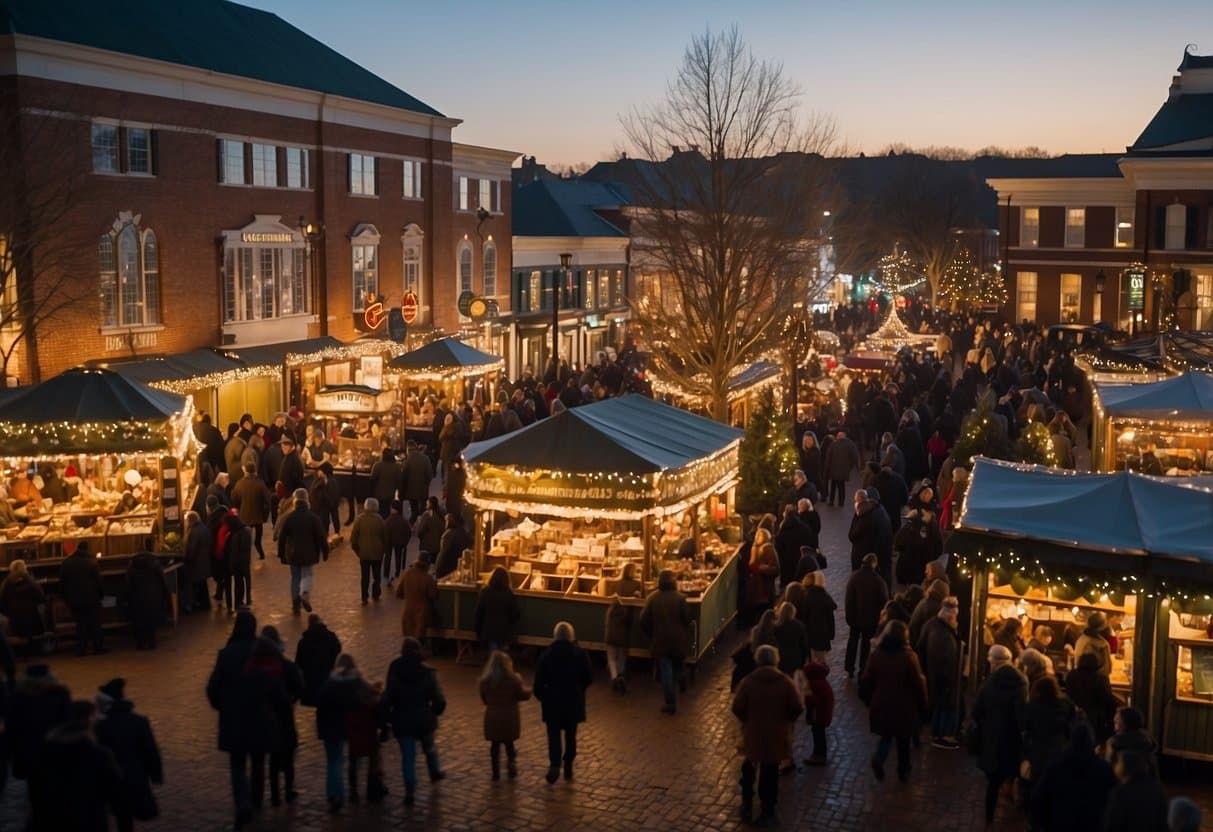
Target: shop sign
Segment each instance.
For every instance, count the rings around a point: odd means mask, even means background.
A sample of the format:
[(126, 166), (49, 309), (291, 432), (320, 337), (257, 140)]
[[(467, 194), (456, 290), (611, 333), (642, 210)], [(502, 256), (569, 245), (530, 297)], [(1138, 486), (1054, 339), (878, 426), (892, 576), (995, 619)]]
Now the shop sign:
[(1140, 311), (1144, 309), (1144, 294), (1146, 275), (1144, 269), (1131, 269), (1124, 272), (1127, 283), (1127, 309), (1133, 311)]
[(458, 296), (457, 306), (459, 313), (465, 317), (468, 317), (471, 303), (475, 296), (473, 292), (465, 291)]
[(520, 475), (492, 466), (479, 467), (473, 491), (478, 498), (517, 503), (522, 507), (529, 503), (560, 505), (578, 507), (644, 511), (655, 505), (652, 489), (567, 474), (560, 477), (539, 473)]
[(416, 294), (411, 291), (407, 291), (404, 295), (400, 309), (403, 320), (405, 324), (411, 324), (416, 320), (419, 310), (419, 302)]
[(131, 332), (105, 336), (105, 352), (131, 351), (141, 349), (147, 349), (156, 348), (158, 341), (157, 331)]
[(285, 232), (241, 232), (241, 241), (245, 243), (264, 243), (276, 244), (291, 243), (295, 242), (295, 235)]
[(315, 397), (314, 411), (329, 412), (369, 414), (387, 412), (391, 407), (380, 401), (384, 394), (377, 394), (366, 393), (354, 390), (319, 391)]

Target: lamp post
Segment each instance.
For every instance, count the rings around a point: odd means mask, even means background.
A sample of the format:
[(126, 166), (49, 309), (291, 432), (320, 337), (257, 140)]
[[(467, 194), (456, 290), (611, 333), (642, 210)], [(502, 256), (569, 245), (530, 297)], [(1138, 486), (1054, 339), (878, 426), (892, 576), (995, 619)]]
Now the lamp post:
[(1102, 297), (1106, 282), (1106, 276), (1102, 269), (1095, 275), (1095, 293), (1093, 313), (1093, 322), (1098, 323), (1102, 318)]
[(307, 222), (301, 214), (298, 220), (298, 229), (305, 242), (305, 259), (310, 275), (310, 285), (315, 312), (318, 318), (319, 328), (318, 334), (322, 336), (327, 335), (327, 300), (323, 281), (321, 281), (318, 266), (318, 259), (315, 254), (317, 246), (323, 239), (324, 231), (324, 223), (317, 223)]
[(560, 292), (563, 286), (567, 285), (572, 259), (572, 253), (561, 253), (559, 257), (561, 266), (561, 286), (557, 286), (554, 279), (553, 283), (552, 306), (552, 355), (553, 369), (558, 381), (559, 377), (558, 355), (559, 349), (559, 324)]

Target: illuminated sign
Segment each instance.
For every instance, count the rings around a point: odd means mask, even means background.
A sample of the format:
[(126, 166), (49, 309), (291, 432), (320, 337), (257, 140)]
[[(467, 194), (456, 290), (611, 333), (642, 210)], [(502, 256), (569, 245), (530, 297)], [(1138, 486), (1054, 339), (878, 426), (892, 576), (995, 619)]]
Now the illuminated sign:
[(1129, 269), (1124, 272), (1126, 292), (1126, 305), (1128, 310), (1139, 311), (1144, 309), (1144, 294), (1146, 275), (1144, 269)]
[(292, 243), (296, 242), (295, 235), (285, 232), (241, 232), (241, 241), (247, 243)]

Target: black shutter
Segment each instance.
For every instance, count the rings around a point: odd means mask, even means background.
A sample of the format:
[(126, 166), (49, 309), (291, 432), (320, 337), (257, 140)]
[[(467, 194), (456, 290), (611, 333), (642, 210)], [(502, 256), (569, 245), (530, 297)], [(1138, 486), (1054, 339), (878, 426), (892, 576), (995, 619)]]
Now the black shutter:
[(224, 180), (224, 167), (223, 144), (223, 139), (216, 139), (216, 156), (217, 168), (216, 166), (217, 181), (221, 184)]
[(1198, 207), (1194, 205), (1187, 205), (1186, 210), (1185, 239), (1185, 249), (1195, 249), (1197, 246), (1197, 231), (1199, 211)]
[(159, 130), (149, 130), (149, 142), (150, 170), (153, 176), (159, 174)]
[(1166, 244), (1166, 206), (1156, 206), (1154, 213), (1154, 247), (1157, 249), (1164, 249)]

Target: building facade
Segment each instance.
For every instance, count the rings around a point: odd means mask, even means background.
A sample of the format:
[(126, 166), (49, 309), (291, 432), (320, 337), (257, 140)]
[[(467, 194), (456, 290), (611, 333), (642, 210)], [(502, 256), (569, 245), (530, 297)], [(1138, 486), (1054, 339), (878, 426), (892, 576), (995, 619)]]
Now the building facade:
[(1213, 120), (1213, 57), (1185, 54), (1163, 105), (1126, 153), (1063, 157), (1039, 161), (1023, 175), (987, 179), (998, 194), (1006, 276), (1010, 297), (1007, 314), (1018, 320), (1034, 320), (1042, 324), (1105, 321), (1132, 333), (1172, 328), (1213, 329)]
[(214, 0), (198, 0), (187, 7), (137, 0), (123, 12), (130, 25), (115, 27), (106, 8), (78, 0), (45, 5), (32, 0), (0, 1), (0, 109), (0, 165), (13, 174), (1, 236), (13, 251), (7, 297), (17, 310), (3, 318), (29, 331), (15, 348), (9, 374), (33, 381), (89, 359), (178, 352), (206, 346), (253, 346), (325, 335), (351, 341), (379, 321), (371, 306), (396, 307), (408, 290), (418, 297), (417, 327), (457, 332), (473, 323), (458, 312), (462, 291), (496, 297), (499, 319), (478, 331), (491, 340), (510, 320), (510, 152), (456, 143), (452, 135), (458, 123), (268, 13)]

